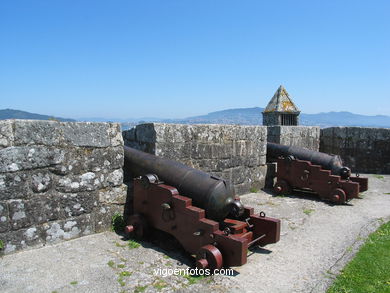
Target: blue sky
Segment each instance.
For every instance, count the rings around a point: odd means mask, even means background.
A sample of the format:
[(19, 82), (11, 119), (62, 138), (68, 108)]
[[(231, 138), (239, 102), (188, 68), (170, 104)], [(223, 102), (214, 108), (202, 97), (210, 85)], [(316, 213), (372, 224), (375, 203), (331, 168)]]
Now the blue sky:
[(200, 0), (118, 1), (5, 0), (0, 2), (0, 109), (10, 108), (71, 118), (88, 117), (112, 117), (123, 118), (154, 117), (181, 118), (231, 108), (264, 107), (280, 84), (284, 85), (300, 109), (306, 113), (342, 111), (373, 115), (379, 114), (390, 115), (390, 1), (259, 1)]

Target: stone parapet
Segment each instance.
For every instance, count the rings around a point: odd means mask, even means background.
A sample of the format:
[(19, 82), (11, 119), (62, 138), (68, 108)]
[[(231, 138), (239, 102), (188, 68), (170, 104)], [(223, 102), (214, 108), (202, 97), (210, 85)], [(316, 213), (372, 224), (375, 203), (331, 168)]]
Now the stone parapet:
[(179, 161), (191, 167), (196, 168), (228, 180), (233, 184), (237, 194), (242, 194), (247, 193), (252, 189), (259, 189), (264, 187), (265, 176), (266, 172), (266, 150), (267, 128), (263, 126), (211, 125), (192, 125), (153, 123), (139, 125), (132, 129), (123, 132), (125, 145), (136, 148), (155, 155)]
[(350, 167), (353, 172), (370, 173), (377, 173), (390, 174), (390, 129), (388, 128), (345, 127), (331, 127), (329, 128), (321, 129), (321, 136), (320, 151), (340, 155), (346, 166)]
[(276, 143), (284, 145), (303, 147), (307, 148), (311, 150), (318, 151), (320, 142), (320, 127), (314, 126), (268, 126), (267, 136), (267, 140), (270, 142)]
[(119, 125), (115, 123), (86, 123), (26, 120), (2, 120), (0, 124), (0, 245), (0, 253), (6, 254), (29, 247), (71, 239), (96, 232), (104, 231), (111, 226), (111, 217), (114, 211), (122, 212), (126, 197), (126, 187), (123, 183), (123, 141)]

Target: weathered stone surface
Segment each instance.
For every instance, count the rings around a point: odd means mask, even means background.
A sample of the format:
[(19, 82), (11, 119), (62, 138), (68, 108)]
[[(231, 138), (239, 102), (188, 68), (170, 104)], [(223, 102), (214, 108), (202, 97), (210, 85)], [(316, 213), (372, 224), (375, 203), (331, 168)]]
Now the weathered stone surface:
[(62, 192), (72, 192), (93, 191), (101, 187), (105, 177), (102, 173), (101, 175), (93, 172), (87, 172), (80, 175), (68, 176), (64, 177), (60, 177), (56, 183), (56, 190)]
[(52, 184), (52, 175), (48, 172), (37, 172), (31, 175), (31, 189), (36, 193), (42, 193), (47, 191), (51, 188)]
[(13, 200), (9, 201), (9, 214), (11, 222), (11, 226), (13, 230), (16, 230), (37, 224), (39, 224), (60, 218), (60, 212), (59, 199), (53, 196), (47, 195), (45, 196), (40, 196), (39, 198), (28, 200)]
[(0, 233), (2, 233), (7, 231), (10, 229), (9, 212), (8, 206), (6, 202), (0, 202)]
[(390, 129), (386, 128), (343, 127), (333, 127), (329, 128), (321, 129), (321, 138), (320, 151), (340, 155), (343, 160), (345, 165), (351, 168), (353, 172), (372, 173), (379, 173), (390, 174)]
[(27, 198), (28, 194), (28, 175), (24, 172), (17, 172), (13, 173), (6, 173), (0, 174), (0, 200), (15, 199), (22, 198)]
[(12, 120), (0, 120), (0, 148), (5, 147), (12, 146), (13, 144), (14, 138), (13, 129), (13, 125), (14, 121)]
[(59, 242), (63, 240), (68, 240), (76, 238), (84, 235), (88, 235), (94, 233), (95, 229), (94, 219), (90, 214), (86, 214), (81, 216), (60, 221), (49, 222), (42, 225), (43, 233), (43, 237), (46, 243), (55, 243)]
[(14, 127), (15, 145), (36, 145), (57, 146), (60, 144), (61, 136), (62, 132), (60, 128), (61, 123), (55, 121), (33, 120), (15, 120)]
[(118, 147), (102, 148), (90, 148), (92, 147), (75, 148), (66, 152), (64, 162), (51, 168), (52, 172), (59, 175), (75, 174), (79, 174), (84, 173), (87, 171), (94, 172), (98, 172), (104, 170), (111, 170), (121, 168), (123, 165), (124, 156), (123, 155), (123, 146), (116, 146)]
[(70, 123), (51, 121), (25, 120), (0, 121), (0, 239), (4, 241), (5, 247), (0, 253), (6, 254), (35, 245), (40, 245), (70, 239), (95, 232), (95, 221), (99, 232), (111, 226), (111, 210), (122, 210), (126, 196), (126, 187), (123, 183), (123, 141), (119, 124), (115, 123)]
[(268, 141), (285, 145), (290, 145), (302, 147), (317, 151), (319, 150), (320, 136), (320, 128), (316, 126), (268, 126)]
[(61, 128), (63, 135), (64, 142), (71, 145), (85, 147), (106, 147), (110, 146), (111, 141), (110, 136), (111, 131), (109, 123), (96, 123), (86, 122), (82, 123), (72, 122), (67, 123), (61, 123)]
[(111, 140), (110, 145), (111, 147), (118, 146), (123, 146), (123, 138), (122, 136), (120, 124), (116, 123), (110, 123), (109, 133), (110, 139)]
[(3, 251), (0, 251), (0, 254), (9, 254), (22, 249), (26, 249), (29, 247), (38, 247), (43, 245), (44, 241), (41, 237), (42, 230), (41, 230), (40, 226), (36, 225), (25, 229), (21, 229), (17, 231), (11, 231), (4, 233), (0, 234), (0, 238), (3, 242), (5, 246)]
[(37, 168), (47, 167), (58, 164), (63, 163), (65, 151), (61, 149), (49, 147), (39, 146), (20, 146), (16, 147), (11, 147), (0, 149), (0, 173), (8, 172), (12, 172)]
[(65, 217), (72, 217), (91, 213), (95, 207), (99, 206), (98, 196), (96, 192), (80, 192), (78, 193), (69, 193), (59, 194), (58, 196), (60, 199), (60, 206), (61, 210), (65, 215)]
[(123, 207), (122, 205), (102, 204), (101, 206), (97, 208), (96, 212), (94, 214), (94, 219), (95, 231), (97, 232), (101, 232), (109, 230), (112, 228), (112, 216), (116, 213), (120, 214), (121, 216), (123, 213)]
[(105, 176), (103, 181), (102, 184), (103, 187), (112, 186), (118, 186), (122, 184), (123, 182), (123, 171), (122, 169), (118, 169), (111, 172), (106, 175), (108, 176)]
[(101, 203), (118, 204), (125, 204), (126, 200), (127, 188), (127, 186), (123, 184), (119, 187), (105, 188), (98, 191), (99, 200)]
[[(213, 125), (188, 125), (153, 123), (149, 123), (136, 126), (135, 128), (123, 132), (125, 145), (169, 159), (177, 160), (191, 167), (216, 174), (238, 186), (240, 184), (239, 192), (249, 192), (245, 188), (254, 184), (255, 178), (247, 177), (255, 175), (249, 171), (251, 169), (265, 164), (267, 132), (267, 128), (262, 126)], [(260, 183), (265, 182), (262, 177), (256, 176), (261, 179)], [(254, 181), (249, 184), (241, 184), (244, 182), (249, 182)]]

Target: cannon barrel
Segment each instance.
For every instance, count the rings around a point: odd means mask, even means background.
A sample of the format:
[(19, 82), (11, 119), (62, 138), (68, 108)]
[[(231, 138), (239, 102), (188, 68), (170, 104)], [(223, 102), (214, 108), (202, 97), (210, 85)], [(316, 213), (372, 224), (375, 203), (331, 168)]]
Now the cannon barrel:
[(340, 156), (336, 155), (331, 155), (324, 153), (311, 150), (302, 147), (281, 145), (279, 144), (268, 142), (267, 145), (267, 157), (275, 159), (281, 156), (284, 157), (292, 156), (297, 159), (309, 161), (316, 165), (320, 165), (324, 169), (330, 170), (333, 175), (338, 175), (345, 179), (349, 178), (351, 175), (351, 171), (348, 167), (344, 166)]
[(239, 216), (243, 211), (243, 207), (239, 200), (235, 200), (234, 192), (229, 182), (199, 170), (187, 166), (178, 162), (149, 154), (124, 145), (125, 169), (131, 173), (133, 177), (149, 174), (154, 174), (166, 184), (174, 186), (179, 192), (183, 196), (191, 198), (194, 205), (205, 210), (207, 218), (212, 219), (216, 221), (220, 221), (226, 218), (229, 213)]

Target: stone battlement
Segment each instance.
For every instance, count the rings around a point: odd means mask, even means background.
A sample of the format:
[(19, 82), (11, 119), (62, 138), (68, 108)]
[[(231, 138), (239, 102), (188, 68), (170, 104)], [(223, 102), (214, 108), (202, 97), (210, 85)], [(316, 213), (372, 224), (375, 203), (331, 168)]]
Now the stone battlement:
[(111, 123), (84, 123), (26, 120), (0, 120), (0, 238), (4, 246), (0, 253), (8, 253), (33, 246), (39, 246), (106, 230), (110, 227), (111, 217), (114, 211), (122, 211), (126, 196), (126, 187), (123, 183), (123, 142), (119, 125)]
[(238, 196), (264, 187), (273, 169), (266, 164), (266, 142), (270, 141), (283, 144), (300, 146), (329, 153), (339, 154), (353, 171), (390, 174), (390, 129), (350, 127), (333, 127), (320, 130), (320, 127), (284, 126), (193, 125), (153, 123), (143, 124), (122, 133), (118, 123), (86, 123), (28, 120), (2, 120), (0, 124), (0, 241), (0, 254), (7, 254), (15, 251), (62, 241), (110, 229), (112, 216), (116, 212), (123, 213), (127, 194), (127, 187), (123, 183), (123, 144), (160, 156), (180, 161), (185, 164), (231, 181)]

